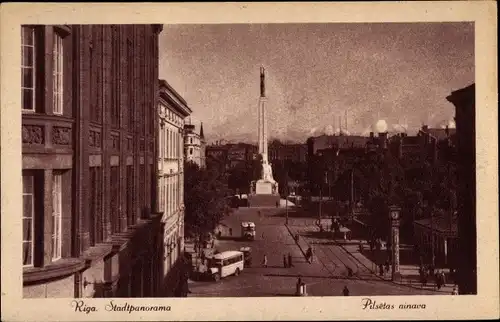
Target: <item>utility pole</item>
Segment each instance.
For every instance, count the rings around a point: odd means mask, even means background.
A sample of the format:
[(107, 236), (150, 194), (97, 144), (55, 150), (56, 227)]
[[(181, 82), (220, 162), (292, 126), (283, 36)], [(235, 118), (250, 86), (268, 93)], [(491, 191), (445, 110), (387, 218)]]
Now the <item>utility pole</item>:
[(288, 197), (289, 193), (288, 178), (288, 169), (287, 167), (286, 176), (286, 194), (285, 199), (286, 217), (286, 224), (288, 225), (288, 207)]
[(321, 225), (322, 213), (322, 198), (323, 200), (322, 191), (322, 184), (320, 184), (320, 194), (319, 211), (319, 222)]

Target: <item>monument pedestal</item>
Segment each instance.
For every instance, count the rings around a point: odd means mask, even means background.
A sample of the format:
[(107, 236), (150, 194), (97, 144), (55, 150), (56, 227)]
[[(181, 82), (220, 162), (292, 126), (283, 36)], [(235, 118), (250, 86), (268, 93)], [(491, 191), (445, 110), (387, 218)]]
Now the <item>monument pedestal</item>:
[(248, 201), (249, 207), (274, 207), (275, 209), (277, 202), (279, 206), (280, 199), (280, 195), (278, 194), (250, 194), (248, 197)]
[(271, 182), (264, 180), (260, 179), (252, 182), (251, 192), (248, 198), (249, 207), (274, 207), (279, 206), (280, 196), (277, 192), (277, 187)]
[(255, 194), (260, 195), (268, 195), (273, 194), (273, 184), (270, 182), (268, 182), (263, 180), (259, 180), (256, 182), (255, 189)]

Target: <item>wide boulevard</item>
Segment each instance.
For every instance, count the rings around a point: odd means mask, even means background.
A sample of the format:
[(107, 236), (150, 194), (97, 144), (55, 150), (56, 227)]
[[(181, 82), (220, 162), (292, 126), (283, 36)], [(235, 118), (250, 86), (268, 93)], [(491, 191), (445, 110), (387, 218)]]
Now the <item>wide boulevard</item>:
[[(239, 297), (262, 296), (294, 296), (296, 279), (300, 276), (307, 286), (307, 292), (309, 296), (342, 296), (342, 289), (347, 285), (351, 296), (384, 295), (401, 295), (436, 294), (430, 290), (424, 290), (407, 286), (395, 284), (389, 281), (384, 281), (372, 275), (370, 271), (358, 265), (351, 255), (338, 245), (334, 243), (317, 243), (313, 240), (316, 257), (312, 264), (306, 261), (302, 252), (293, 239), (290, 231), (303, 231), (305, 227), (311, 227), (315, 220), (311, 218), (304, 218), (290, 215), (288, 229), (285, 223), (284, 208), (240, 208), (225, 219), (223, 223), (222, 238), (216, 242), (216, 247), (219, 251), (232, 250), (238, 250), (244, 246), (250, 246), (252, 250), (253, 263), (252, 267), (246, 267), (240, 276), (229, 276), (218, 282), (210, 281), (204, 281), (190, 282), (190, 297)], [(241, 221), (253, 221), (256, 225), (256, 239), (252, 241), (241, 241)], [(292, 254), (294, 268), (285, 268), (283, 262), (283, 255)], [(358, 274), (350, 279), (347, 273), (347, 267), (353, 268)], [(267, 267), (263, 267), (262, 262), (265, 254), (268, 259)], [(232, 237), (228, 232), (232, 228)]]

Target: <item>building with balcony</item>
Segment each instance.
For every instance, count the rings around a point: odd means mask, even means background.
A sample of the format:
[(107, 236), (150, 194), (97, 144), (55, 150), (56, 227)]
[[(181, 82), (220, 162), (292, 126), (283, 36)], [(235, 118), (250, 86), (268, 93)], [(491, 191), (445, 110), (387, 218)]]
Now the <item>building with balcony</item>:
[(162, 29), (162, 25), (23, 25), (21, 29), (22, 78), (21, 89), (22, 136), (23, 228), (22, 252), (23, 270), (23, 294), (25, 298), (120, 297), (150, 297), (158, 294), (163, 271), (162, 255), (163, 233), (159, 215), (155, 212), (157, 167), (155, 154), (157, 123), (158, 36)]
[(184, 247), (184, 146), (184, 130), (185, 120), (192, 112), (183, 98), (164, 80), (159, 80), (159, 92), (158, 115), (159, 119), (158, 136), (158, 195), (157, 202), (158, 212), (164, 214), (161, 221), (164, 226), (164, 239), (163, 244), (164, 248), (163, 259), (164, 263), (163, 272), (164, 296), (173, 296), (179, 294), (181, 288), (183, 263), (182, 254)]

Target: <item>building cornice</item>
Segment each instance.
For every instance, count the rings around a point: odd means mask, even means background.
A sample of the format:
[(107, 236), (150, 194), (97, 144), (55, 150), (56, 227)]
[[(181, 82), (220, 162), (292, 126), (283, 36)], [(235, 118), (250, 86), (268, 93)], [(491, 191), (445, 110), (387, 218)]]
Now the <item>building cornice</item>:
[(187, 103), (181, 95), (177, 93), (173, 87), (164, 80), (160, 79), (159, 82), (159, 92), (160, 102), (163, 98), (166, 104), (171, 103), (172, 107), (178, 111), (181, 115), (185, 117), (189, 116), (193, 111), (188, 107)]

